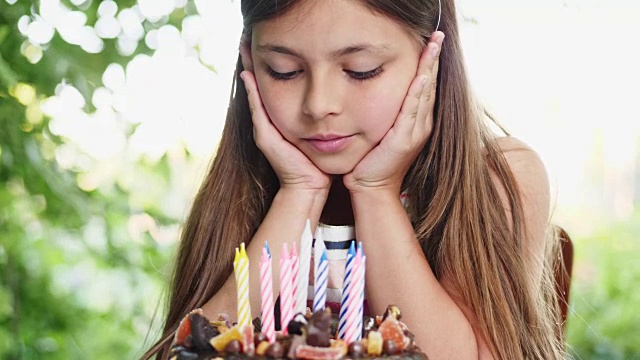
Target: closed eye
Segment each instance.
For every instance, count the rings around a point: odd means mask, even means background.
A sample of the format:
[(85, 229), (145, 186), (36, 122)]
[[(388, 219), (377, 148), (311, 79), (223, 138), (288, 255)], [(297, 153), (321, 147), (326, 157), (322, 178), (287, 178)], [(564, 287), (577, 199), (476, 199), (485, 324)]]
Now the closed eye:
[(297, 76), (301, 73), (302, 73), (302, 70), (298, 70), (284, 73), (278, 72), (277, 72), (270, 67), (267, 67), (267, 74), (271, 77), (276, 80), (285, 81), (294, 79)]
[[(368, 80), (380, 75), (383, 71), (382, 66), (369, 71), (361, 72), (348, 70), (344, 70), (351, 78), (355, 80), (362, 81)], [(275, 80), (284, 81), (292, 80), (296, 77), (304, 71), (302, 70), (297, 70), (289, 72), (284, 73), (275, 71), (271, 67), (267, 67), (267, 74)]]
[(383, 72), (383, 70), (382, 66), (381, 66), (377, 68), (369, 71), (363, 72), (358, 72), (354, 71), (344, 70), (349, 76), (355, 80), (363, 81), (371, 79), (379, 75)]

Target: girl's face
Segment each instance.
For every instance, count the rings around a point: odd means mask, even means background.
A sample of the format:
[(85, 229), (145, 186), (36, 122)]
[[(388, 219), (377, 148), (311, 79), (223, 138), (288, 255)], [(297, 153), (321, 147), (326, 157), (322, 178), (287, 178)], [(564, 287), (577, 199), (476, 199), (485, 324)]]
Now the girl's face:
[(282, 16), (260, 23), (254, 27), (251, 44), (251, 63), (265, 108), (270, 118), (283, 137), (299, 149), (322, 171), (329, 174), (348, 174), (366, 154), (378, 144), (394, 123), (411, 82), (416, 74), (422, 43), (397, 22), (374, 12), (354, 0), (305, 1)]

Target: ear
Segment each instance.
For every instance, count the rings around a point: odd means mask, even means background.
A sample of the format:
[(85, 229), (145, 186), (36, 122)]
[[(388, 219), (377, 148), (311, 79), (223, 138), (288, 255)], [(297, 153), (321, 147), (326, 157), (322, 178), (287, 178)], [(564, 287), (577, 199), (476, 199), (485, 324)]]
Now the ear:
[(241, 58), (244, 69), (249, 71), (254, 72), (253, 65), (251, 47), (251, 38), (246, 35), (242, 35), (239, 48)]

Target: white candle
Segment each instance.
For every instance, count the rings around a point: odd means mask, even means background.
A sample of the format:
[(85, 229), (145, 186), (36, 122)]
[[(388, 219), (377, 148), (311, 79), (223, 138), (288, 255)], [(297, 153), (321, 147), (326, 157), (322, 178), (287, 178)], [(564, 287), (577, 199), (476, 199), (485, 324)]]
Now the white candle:
[(300, 242), (299, 267), (296, 309), (295, 313), (306, 313), (309, 282), (309, 275), (311, 263), (311, 253), (313, 238), (309, 219), (307, 219), (306, 223)]

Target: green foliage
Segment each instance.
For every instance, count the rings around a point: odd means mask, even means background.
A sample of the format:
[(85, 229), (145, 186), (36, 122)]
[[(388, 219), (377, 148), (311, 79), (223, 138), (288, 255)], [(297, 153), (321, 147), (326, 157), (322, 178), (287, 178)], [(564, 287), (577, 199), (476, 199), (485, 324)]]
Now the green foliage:
[(568, 323), (568, 336), (569, 350), (578, 359), (640, 359), (640, 342), (637, 337), (640, 332), (640, 316), (636, 307), (640, 302), (640, 292), (634, 286), (640, 282), (640, 264), (637, 259), (640, 252), (640, 243), (637, 236), (640, 232), (640, 212), (627, 221), (608, 227), (591, 237), (575, 240), (576, 255), (570, 303), (571, 307)]
[[(178, 225), (180, 220), (165, 214), (156, 200), (132, 206), (132, 194), (116, 186), (83, 191), (77, 182), (86, 170), (61, 168), (55, 157), (57, 147), (68, 143), (67, 139), (56, 137), (49, 129), (49, 120), (39, 112), (40, 101), (54, 95), (58, 85), (63, 82), (73, 84), (89, 101), (94, 90), (101, 85), (103, 72), (110, 63), (125, 64), (137, 54), (150, 51), (142, 41), (134, 54), (122, 57), (112, 40), (106, 40), (104, 49), (99, 54), (89, 54), (76, 45), (67, 43), (57, 33), (49, 43), (41, 46), (42, 56), (38, 61), (29, 61), (23, 50), (30, 44), (17, 28), (21, 16), (36, 17), (38, 8), (29, 1), (19, 1), (12, 5), (0, 0), (0, 359), (108, 359), (137, 357), (145, 351), (143, 341), (151, 323), (151, 317), (160, 304), (160, 291), (166, 284), (173, 246), (160, 246), (146, 230), (136, 242), (132, 240), (129, 229), (132, 217), (151, 213), (158, 225)], [(132, 164), (132, 170), (154, 174), (160, 187), (166, 187), (177, 174), (171, 171), (153, 172), (156, 164), (139, 161)], [(67, 2), (68, 7), (83, 11), (87, 16), (89, 26), (95, 23), (99, 1), (93, 1), (89, 7), (78, 9)], [(178, 12), (157, 24), (144, 23), (149, 31), (167, 23), (179, 24), (185, 13)], [(119, 2), (120, 8), (135, 5), (134, 1)], [(164, 158), (158, 167), (166, 167)], [(84, 111), (93, 111), (89, 104)]]

